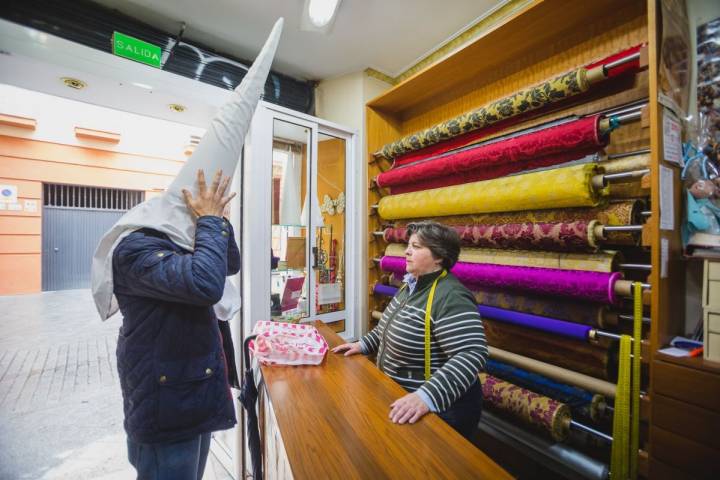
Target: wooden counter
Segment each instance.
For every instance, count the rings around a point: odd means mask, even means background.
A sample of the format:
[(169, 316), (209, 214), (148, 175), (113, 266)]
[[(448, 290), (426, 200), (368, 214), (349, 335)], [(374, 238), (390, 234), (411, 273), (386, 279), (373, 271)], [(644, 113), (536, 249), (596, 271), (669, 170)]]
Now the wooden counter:
[[(434, 414), (429, 414), (416, 424), (396, 425), (389, 420), (389, 404), (406, 393), (399, 385), (383, 374), (363, 355), (347, 357), (329, 352), (320, 366), (284, 367), (261, 367), (268, 399), (261, 400), (261, 422), (264, 440), (266, 478), (318, 479), (323, 478), (362, 478), (367, 479), (400, 478), (436, 479), (447, 478), (512, 478), (508, 473)], [(314, 324), (332, 347), (344, 343), (340, 337), (321, 322)]]

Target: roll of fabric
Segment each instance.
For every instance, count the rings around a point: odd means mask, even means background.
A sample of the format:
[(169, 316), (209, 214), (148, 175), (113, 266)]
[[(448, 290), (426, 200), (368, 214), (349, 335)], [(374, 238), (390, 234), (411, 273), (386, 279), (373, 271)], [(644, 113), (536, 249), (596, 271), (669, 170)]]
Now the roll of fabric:
[(598, 164), (604, 169), (605, 173), (610, 174), (647, 169), (650, 164), (650, 153), (642, 153), (603, 161)]
[(569, 166), (571, 162), (588, 163), (581, 160), (596, 152), (591, 149), (581, 151), (574, 150), (551, 156), (539, 157), (514, 163), (497, 165), (475, 169), (470, 171), (445, 176), (429, 177), (410, 183), (402, 184), (390, 187), (390, 194), (399, 194), (439, 188), (487, 180), (495, 179), (506, 176), (537, 171)]
[(479, 305), (478, 308), (482, 318), (487, 318), (501, 322), (541, 331), (552, 334), (581, 341), (588, 341), (592, 327), (586, 325), (559, 320), (546, 317), (483, 305)]
[(547, 433), (556, 441), (562, 441), (568, 436), (571, 417), (570, 408), (566, 405), (550, 398), (517, 386), (485, 373), (480, 373), (479, 376), (483, 392), (483, 400), (492, 407), (513, 416), (524, 423), (538, 427)]
[[(484, 139), (522, 119), (523, 115), (506, 119), (491, 126), (462, 133), (452, 138), (421, 149), (411, 151), (395, 158), (393, 162), (395, 166), (410, 164), (429, 157), (437, 155), (466, 146), (479, 140)], [(593, 69), (597, 67), (638, 52), (643, 45), (637, 45), (616, 53), (585, 66), (586, 69)], [(640, 63), (638, 59), (622, 64), (606, 71), (609, 78), (639, 70)], [(541, 107), (541, 111), (552, 105), (548, 104), (545, 108)]]
[(616, 182), (609, 184), (608, 188), (609, 192), (608, 197), (612, 199), (628, 199), (648, 197), (650, 194), (650, 190), (642, 187), (641, 179), (636, 179), (629, 182)]
[[(465, 247), (460, 250), (459, 262), (535, 267), (569, 270), (576, 270), (600, 272), (612, 272), (617, 264), (621, 259), (621, 255), (614, 251), (606, 251), (595, 253), (568, 253), (516, 250), (487, 249)], [(393, 243), (386, 246), (385, 255), (400, 257), (405, 256), (406, 244)]]
[(544, 375), (557, 381), (571, 385), (597, 393), (606, 398), (614, 398), (616, 394), (616, 384), (603, 380), (572, 370), (507, 351), (496, 347), (490, 346), (489, 351), (491, 358), (498, 360), (511, 365), (519, 367), (526, 370)]
[[(502, 322), (542, 331), (569, 338), (582, 341), (588, 341), (590, 332), (593, 328), (586, 325), (530, 314), (483, 305), (478, 305), (477, 309), (483, 318), (488, 318)], [(376, 284), (373, 293), (386, 296), (394, 296), (398, 288), (386, 285)]]
[[(521, 223), (498, 224), (452, 225), (460, 236), (463, 245), (487, 248), (554, 251), (571, 252), (593, 252), (597, 250), (598, 240), (595, 235), (594, 228), (599, 223), (595, 220), (590, 221)], [(409, 238), (407, 227), (389, 227), (383, 233), (384, 239), (388, 242), (408, 242)]]
[[(601, 303), (615, 304), (617, 301), (614, 291), (614, 283), (623, 277), (619, 272), (611, 273), (500, 265), (458, 262), (451, 270), (454, 275), (471, 290), (475, 287), (505, 288), (579, 299)], [(404, 258), (385, 256), (381, 260), (380, 265), (381, 269), (402, 276), (406, 271), (406, 263)]]
[[(637, 200), (612, 203), (594, 208), (576, 208), (532, 210), (513, 212), (488, 213), (465, 215), (441, 216), (426, 219), (433, 220), (448, 225), (501, 224), (507, 224), (531, 222), (564, 222), (597, 220), (601, 224), (607, 226), (624, 226), (640, 223), (640, 213), (645, 207), (645, 203)], [(612, 245), (636, 245), (640, 236), (629, 232), (607, 232), (605, 243)], [(401, 219), (394, 223), (397, 228), (406, 227), (408, 223), (423, 220), (421, 218)]]
[[(639, 154), (608, 160), (599, 163), (607, 173), (611, 174), (648, 169), (650, 165), (650, 153)], [(642, 188), (641, 179), (637, 178), (626, 182), (614, 182), (609, 185), (609, 198), (616, 199), (620, 199), (641, 198), (649, 195), (649, 190)]]
[(569, 406), (573, 414), (589, 418), (596, 422), (602, 415), (606, 406), (605, 398), (601, 395), (590, 392), (581, 388), (561, 383), (539, 374), (530, 372), (514, 366), (491, 359), (486, 362), (486, 372), (493, 376), (512, 383), (518, 386), (549, 397)]
[(555, 208), (589, 206), (597, 206), (600, 200), (607, 195), (607, 188), (595, 189), (591, 184), (592, 178), (599, 173), (598, 166), (591, 164), (582, 164), (550, 170), (542, 171), (442, 188), (383, 197), (379, 203), (379, 215), (386, 219), (395, 219), (497, 212), (507, 212), (525, 210), (533, 208)]
[(606, 348), (583, 342), (579, 342), (563, 338), (539, 331), (533, 331), (513, 325), (495, 321), (487, 318), (483, 320), (488, 344), (493, 347), (571, 370), (600, 379), (612, 381), (616, 371), (616, 350), (614, 346)]
[(463, 114), (427, 129), (405, 137), (382, 148), (382, 153), (386, 158), (391, 159), (400, 155), (432, 145), (469, 131), (484, 128), (499, 122), (582, 93), (590, 89), (585, 68), (580, 68), (573, 71), (562, 74), (540, 84), (517, 92), (509, 96), (492, 102), (478, 109)]
[(386, 296), (390, 296), (390, 297), (394, 296), (397, 291), (397, 287), (391, 285), (387, 285), (379, 283), (376, 283), (373, 288), (373, 293), (379, 295)]
[(479, 304), (543, 316), (603, 328), (608, 328), (608, 323), (606, 319), (607, 307), (599, 304), (572, 300), (568, 299), (550, 298), (546, 296), (495, 289), (488, 289), (474, 290), (475, 301)]
[[(378, 185), (385, 188), (394, 188), (403, 185), (410, 185), (422, 183), (422, 187), (409, 190), (398, 190), (397, 193), (492, 178), (543, 166), (555, 165), (579, 158), (598, 151), (607, 144), (608, 135), (599, 128), (600, 116), (596, 115), (564, 123), (507, 139), (465, 148), (424, 159), (411, 165), (399, 166), (379, 175), (376, 179)], [(442, 179), (447, 177), (457, 177), (456, 181), (447, 180), (431, 187), (424, 183), (431, 179)], [(496, 166), (507, 168), (495, 171)]]

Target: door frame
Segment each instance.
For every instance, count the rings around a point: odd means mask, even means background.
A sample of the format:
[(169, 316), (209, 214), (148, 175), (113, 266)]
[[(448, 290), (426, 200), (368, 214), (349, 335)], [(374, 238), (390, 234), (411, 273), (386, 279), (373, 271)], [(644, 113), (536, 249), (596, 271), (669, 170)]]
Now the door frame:
[[(270, 301), (271, 271), (269, 265), (269, 255), (262, 254), (259, 249), (271, 244), (271, 197), (273, 122), (275, 118), (310, 129), (310, 155), (307, 163), (317, 172), (317, 146), (319, 132), (346, 140), (346, 158), (345, 187), (346, 192), (345, 261), (345, 311), (316, 315), (314, 302), (310, 302), (310, 316), (306, 321), (322, 320), (331, 321), (345, 319), (345, 330), (339, 335), (347, 340), (357, 339), (360, 334), (360, 289), (358, 284), (360, 268), (359, 214), (361, 202), (359, 180), (362, 176), (359, 159), (359, 135), (356, 130), (266, 102), (260, 102), (254, 116), (245, 148), (243, 174), (243, 210), (242, 220), (244, 281), (241, 288), (243, 300), (243, 315), (242, 338), (250, 334), (256, 322), (270, 318)], [(307, 232), (310, 239), (306, 248), (309, 253), (316, 242), (314, 232)], [(317, 196), (317, 183), (309, 178), (311, 194)], [(314, 292), (315, 279), (311, 272), (308, 292)]]

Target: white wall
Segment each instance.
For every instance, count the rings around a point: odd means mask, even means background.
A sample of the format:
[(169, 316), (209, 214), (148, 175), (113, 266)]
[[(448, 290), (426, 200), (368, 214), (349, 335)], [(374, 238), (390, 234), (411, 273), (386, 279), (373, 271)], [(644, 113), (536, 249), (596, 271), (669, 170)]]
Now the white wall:
[[(365, 113), (365, 104), (392, 86), (380, 80), (368, 76), (363, 72), (357, 72), (336, 78), (322, 81), (316, 89), (316, 116), (356, 129), (359, 133), (360, 153), (356, 161), (361, 162), (362, 167), (362, 178), (357, 179), (356, 185), (362, 190), (359, 219), (367, 219), (367, 143)], [(360, 237), (360, 251), (355, 253), (362, 259), (367, 258), (367, 222), (363, 221), (358, 230)], [(368, 318), (367, 295), (361, 294), (359, 300), (359, 312), (362, 318)], [(360, 286), (368, 284), (366, 268), (360, 268), (358, 281)], [(365, 333), (366, 322), (361, 321), (361, 334)]]

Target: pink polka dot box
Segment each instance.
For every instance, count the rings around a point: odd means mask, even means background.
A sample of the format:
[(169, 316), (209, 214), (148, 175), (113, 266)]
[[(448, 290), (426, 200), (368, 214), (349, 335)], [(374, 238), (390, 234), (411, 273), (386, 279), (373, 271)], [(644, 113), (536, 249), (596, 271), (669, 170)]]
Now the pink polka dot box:
[(317, 365), (321, 363), (329, 347), (326, 341), (314, 326), (307, 324), (296, 324), (267, 321), (258, 321), (252, 332), (258, 336), (249, 344), (252, 354), (261, 363), (265, 365)]

